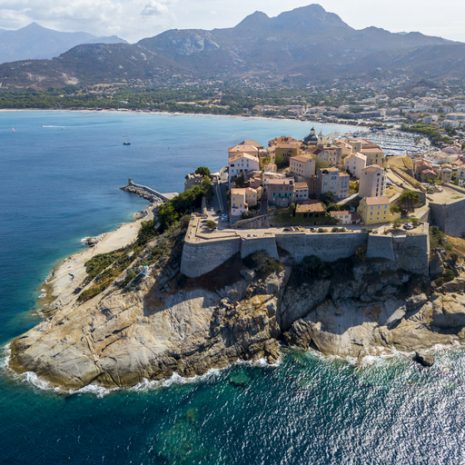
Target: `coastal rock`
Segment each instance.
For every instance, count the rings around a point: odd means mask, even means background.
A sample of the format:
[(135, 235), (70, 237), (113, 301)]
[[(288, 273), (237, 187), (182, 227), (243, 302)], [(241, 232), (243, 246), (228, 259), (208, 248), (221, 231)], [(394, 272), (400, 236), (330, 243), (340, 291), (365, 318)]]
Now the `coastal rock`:
[(434, 355), (423, 352), (416, 352), (414, 357), (414, 361), (424, 367), (428, 368), (433, 366), (435, 362), (435, 359)]
[(434, 300), (433, 305), (432, 324), (438, 328), (459, 331), (465, 327), (465, 295), (461, 294), (448, 294), (444, 295), (440, 295)]

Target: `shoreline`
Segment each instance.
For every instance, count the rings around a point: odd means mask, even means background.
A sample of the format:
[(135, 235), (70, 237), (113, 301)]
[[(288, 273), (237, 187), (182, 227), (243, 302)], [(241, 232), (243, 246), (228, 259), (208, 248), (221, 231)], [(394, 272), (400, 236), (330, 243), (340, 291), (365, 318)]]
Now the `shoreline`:
[[(97, 236), (99, 239), (98, 243), (93, 247), (84, 246), (73, 253), (64, 257), (57, 261), (48, 274), (44, 282), (39, 286), (38, 291), (46, 294), (42, 297), (38, 296), (37, 301), (37, 311), (46, 317), (60, 306), (67, 305), (74, 300), (73, 295), (74, 290), (72, 284), (74, 281), (78, 282), (83, 280), (86, 276), (85, 267), (85, 263), (97, 255), (107, 253), (124, 247), (134, 242), (137, 237), (142, 222), (152, 219), (154, 204), (150, 203), (143, 211), (146, 214), (141, 218), (135, 219), (123, 223), (111, 230), (102, 233)], [(73, 269), (73, 273), (69, 272)]]
[(151, 110), (104, 109), (100, 110), (91, 108), (87, 109), (73, 108), (66, 109), (54, 108), (45, 109), (37, 108), (22, 108), (16, 109), (0, 108), (0, 113), (41, 112), (49, 112), (96, 113), (113, 113), (130, 114), (163, 115), (167, 116), (212, 117), (212, 118), (223, 117), (235, 119), (249, 119), (298, 122), (325, 125), (338, 125), (364, 129), (368, 129), (373, 125), (380, 124), (377, 122), (373, 122), (365, 124), (361, 124), (354, 122), (340, 122), (322, 121), (311, 119), (306, 119), (283, 117), (273, 117), (254, 115), (239, 114), (235, 115), (227, 114), (200, 113), (188, 112), (175, 112)]

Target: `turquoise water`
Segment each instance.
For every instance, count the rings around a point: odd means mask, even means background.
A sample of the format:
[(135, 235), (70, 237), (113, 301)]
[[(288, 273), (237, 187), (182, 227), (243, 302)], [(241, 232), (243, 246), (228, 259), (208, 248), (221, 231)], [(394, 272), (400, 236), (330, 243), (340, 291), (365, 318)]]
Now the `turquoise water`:
[[(309, 354), (289, 352), (280, 367), (254, 367), (242, 365), (186, 384), (179, 383), (130, 391), (113, 392), (103, 397), (82, 393), (66, 396), (39, 389), (28, 383), (0, 373), (0, 464), (42, 465), (81, 464), (209, 464), (266, 465), (273, 464), (465, 464), (464, 352), (440, 352), (438, 365), (430, 370), (421, 370), (406, 358), (380, 359), (363, 368)], [(114, 113), (25, 112), (0, 114), (0, 344), (4, 345), (38, 321), (32, 312), (39, 288), (54, 262), (79, 248), (81, 237), (98, 234), (130, 219), (146, 203), (117, 190), (130, 177), (164, 191), (182, 190), (184, 173), (201, 164), (221, 168), (226, 156), (225, 148), (247, 137), (264, 142), (279, 133), (302, 137), (310, 130), (307, 122)], [(348, 128), (326, 127), (325, 132), (344, 131)], [(121, 146), (125, 136), (132, 141), (130, 148)]]

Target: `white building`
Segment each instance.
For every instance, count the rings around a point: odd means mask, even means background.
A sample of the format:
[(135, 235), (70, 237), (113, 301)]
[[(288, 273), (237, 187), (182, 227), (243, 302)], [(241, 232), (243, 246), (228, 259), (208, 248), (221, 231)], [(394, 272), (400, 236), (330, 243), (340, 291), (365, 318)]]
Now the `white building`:
[(331, 217), (337, 220), (339, 224), (347, 225), (351, 225), (352, 223), (352, 213), (349, 211), (332, 211), (329, 213)]
[(300, 156), (290, 157), (290, 173), (297, 176), (305, 178), (309, 178), (315, 174), (316, 168), (316, 163), (313, 157), (304, 155), (298, 155)]
[(237, 177), (241, 175), (247, 176), (248, 173), (255, 171), (259, 171), (260, 167), (259, 161), (258, 157), (245, 153), (237, 153), (237, 154), (230, 156), (228, 161), (229, 171), (229, 176), (230, 182)]
[(372, 197), (380, 197), (384, 196), (385, 189), (386, 185), (386, 180), (385, 173), (384, 169), (377, 165), (371, 165), (362, 170), (362, 174), (360, 178), (359, 194), (361, 198)]
[(345, 158), (344, 165), (345, 169), (355, 178), (360, 179), (362, 175), (363, 169), (365, 169), (367, 165), (367, 157), (360, 153), (354, 153)]

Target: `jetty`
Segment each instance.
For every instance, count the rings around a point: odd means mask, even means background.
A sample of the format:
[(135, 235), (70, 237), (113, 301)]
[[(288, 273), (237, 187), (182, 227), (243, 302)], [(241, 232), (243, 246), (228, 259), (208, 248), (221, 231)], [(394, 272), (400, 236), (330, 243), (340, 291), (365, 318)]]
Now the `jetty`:
[(169, 200), (172, 197), (168, 194), (163, 194), (150, 187), (135, 183), (130, 177), (126, 186), (120, 188), (122, 191), (134, 194), (151, 202), (152, 203), (163, 203)]

